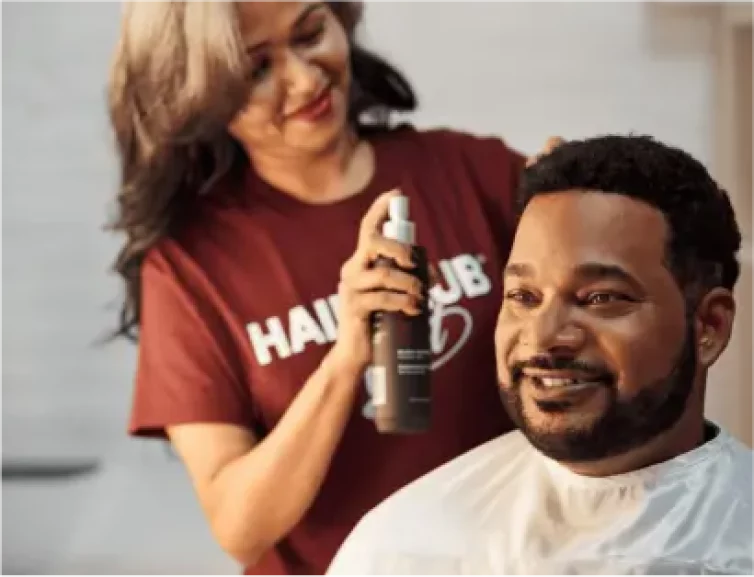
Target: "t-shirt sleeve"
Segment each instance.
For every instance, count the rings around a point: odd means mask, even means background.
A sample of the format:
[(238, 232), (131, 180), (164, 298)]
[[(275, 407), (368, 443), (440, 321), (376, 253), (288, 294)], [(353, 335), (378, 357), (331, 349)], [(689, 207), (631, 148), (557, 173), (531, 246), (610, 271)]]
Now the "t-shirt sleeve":
[(195, 422), (217, 422), (250, 426), (253, 418), (251, 396), (239, 366), (232, 333), (227, 316), (198, 267), (176, 247), (168, 245), (168, 249), (152, 250), (143, 263), (141, 276), (141, 318), (134, 397), (128, 433), (137, 436), (166, 437), (165, 428), (170, 425)]

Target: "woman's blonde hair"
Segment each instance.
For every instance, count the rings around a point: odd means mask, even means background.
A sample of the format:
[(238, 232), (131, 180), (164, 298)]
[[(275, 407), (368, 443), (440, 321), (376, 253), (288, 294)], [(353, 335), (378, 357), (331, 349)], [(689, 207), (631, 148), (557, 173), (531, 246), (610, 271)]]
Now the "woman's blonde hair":
[[(198, 196), (212, 189), (213, 185), (245, 161), (241, 148), (228, 133), (227, 125), (248, 100), (247, 61), (235, 2), (130, 2), (125, 4), (120, 35), (112, 63), (108, 89), (109, 114), (120, 162), (120, 187), (117, 197), (117, 211), (109, 229), (125, 233), (126, 239), (115, 261), (114, 269), (124, 280), (126, 293), (116, 334), (135, 339), (140, 319), (140, 271), (146, 252), (163, 237), (172, 233), (181, 223), (181, 213)], [(379, 57), (355, 44), (354, 34), (362, 13), (361, 2), (331, 2), (330, 7), (347, 32), (350, 41), (353, 84), (349, 113), (354, 124), (361, 130), (364, 117), (371, 119), (369, 126), (385, 127), (388, 113), (393, 110), (410, 111), (417, 104), (411, 87), (396, 70)]]

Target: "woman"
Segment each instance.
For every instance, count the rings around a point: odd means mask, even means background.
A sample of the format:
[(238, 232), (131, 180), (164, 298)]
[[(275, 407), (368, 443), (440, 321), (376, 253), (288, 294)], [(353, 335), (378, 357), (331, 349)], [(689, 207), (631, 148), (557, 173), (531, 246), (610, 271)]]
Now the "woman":
[[(499, 275), (512, 236), (511, 193), (525, 159), (494, 138), (480, 138), (445, 130), (420, 132), (409, 126), (388, 127), (388, 112), (414, 109), (412, 89), (396, 71), (353, 41), (361, 5), (352, 3), (135, 3), (127, 5), (110, 83), (110, 111), (123, 171), (115, 229), (127, 234), (116, 264), (128, 290), (119, 333), (140, 338), (131, 434), (168, 438), (185, 464), (216, 540), (251, 573), (322, 573), (345, 536), (364, 513), (397, 489), (450, 459), (511, 428), (497, 396), (492, 334), (500, 296)], [(420, 243), (427, 248), (440, 282), (431, 289), (434, 419), (430, 433), (412, 436), (378, 435), (362, 399), (362, 377), (370, 358), (369, 314), (377, 309), (415, 313), (421, 289), (411, 277), (396, 271), (386, 275), (368, 266), (378, 254), (411, 264), (406, 249), (378, 235), (389, 198), (398, 188), (409, 197)]]

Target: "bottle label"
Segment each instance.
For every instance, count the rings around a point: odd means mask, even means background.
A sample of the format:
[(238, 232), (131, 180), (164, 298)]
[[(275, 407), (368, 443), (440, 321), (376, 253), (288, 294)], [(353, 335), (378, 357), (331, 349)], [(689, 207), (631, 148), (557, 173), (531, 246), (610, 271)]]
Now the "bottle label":
[(367, 375), (366, 375), (370, 391), (372, 404), (375, 406), (381, 406), (387, 404), (387, 381), (386, 368), (383, 366), (375, 366), (373, 365), (367, 368)]
[[(421, 302), (421, 312), (417, 315), (410, 315), (399, 312), (377, 312), (372, 317), (372, 368), (369, 372), (369, 383), (377, 428), (382, 432), (405, 433), (415, 433), (427, 430), (430, 426), (431, 408), (431, 394), (430, 371), (432, 357), (429, 339), (428, 272), (426, 253), (422, 247), (412, 247), (416, 268), (402, 270), (419, 278), (424, 288), (424, 298)], [(382, 258), (375, 261), (375, 266), (397, 266), (394, 262)]]
[(409, 403), (426, 403), (430, 402), (430, 391), (421, 386), (429, 373), (430, 369), (431, 353), (429, 349), (410, 349), (404, 348), (397, 350), (397, 374), (402, 377), (413, 377), (406, 381), (408, 388), (406, 400)]

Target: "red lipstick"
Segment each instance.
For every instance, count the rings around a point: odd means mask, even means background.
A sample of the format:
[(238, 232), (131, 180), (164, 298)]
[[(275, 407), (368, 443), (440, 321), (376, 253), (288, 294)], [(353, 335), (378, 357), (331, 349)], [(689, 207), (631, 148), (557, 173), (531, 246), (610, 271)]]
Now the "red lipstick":
[(332, 88), (328, 87), (318, 96), (305, 105), (300, 108), (290, 115), (290, 118), (311, 122), (315, 122), (330, 114), (332, 107)]

